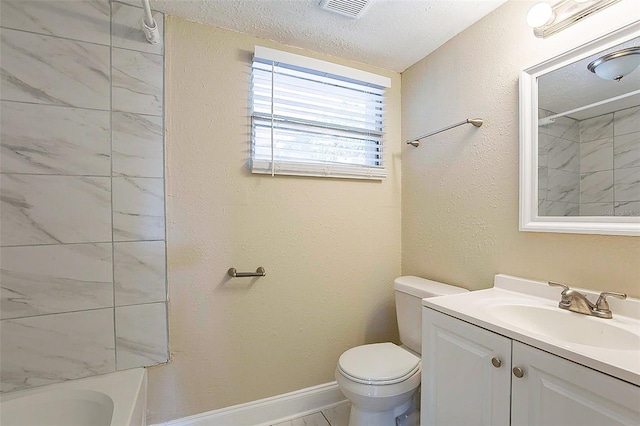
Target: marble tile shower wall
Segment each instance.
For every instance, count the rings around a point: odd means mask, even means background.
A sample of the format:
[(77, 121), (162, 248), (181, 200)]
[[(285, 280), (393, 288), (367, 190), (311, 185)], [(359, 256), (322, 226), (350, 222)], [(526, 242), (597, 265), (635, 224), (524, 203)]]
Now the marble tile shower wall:
[(635, 107), (580, 121), (580, 216), (591, 215), (640, 216), (640, 107)]
[[(559, 216), (640, 216), (640, 107), (634, 107), (580, 121), (565, 117), (557, 118), (554, 123), (539, 128), (539, 161), (538, 172), (539, 194), (539, 211), (540, 215)], [(551, 115), (551, 111), (539, 110), (540, 117)]]
[[(0, 259), (1, 300), (0, 309), (0, 375), (2, 392), (164, 362), (168, 359), (166, 308), (166, 265), (164, 199), (163, 46), (147, 44), (139, 28), (143, 9), (107, 0), (81, 1), (54, 1), (2, 0), (0, 20), (1, 54)], [(163, 14), (154, 14), (163, 34)]]
[[(580, 134), (578, 121), (567, 117), (559, 117), (551, 124), (539, 127), (539, 161), (538, 168), (539, 198), (539, 214), (551, 216), (570, 216), (579, 214), (580, 194), (579, 190), (580, 178)], [(540, 110), (540, 117), (552, 115), (554, 112)]]

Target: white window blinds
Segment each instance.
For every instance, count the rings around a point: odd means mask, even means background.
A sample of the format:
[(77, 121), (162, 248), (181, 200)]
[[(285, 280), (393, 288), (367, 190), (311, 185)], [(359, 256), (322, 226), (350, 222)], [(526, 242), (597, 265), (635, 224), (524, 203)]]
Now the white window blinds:
[(388, 78), (338, 65), (271, 49), (256, 47), (252, 68), (251, 102), (252, 106), (252, 172), (258, 173), (381, 179), (385, 178), (383, 141), (384, 131), (384, 93), (390, 82)]

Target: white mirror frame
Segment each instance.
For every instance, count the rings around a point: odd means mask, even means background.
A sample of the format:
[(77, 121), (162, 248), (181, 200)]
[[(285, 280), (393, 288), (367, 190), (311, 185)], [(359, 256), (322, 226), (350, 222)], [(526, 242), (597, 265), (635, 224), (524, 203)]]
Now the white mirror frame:
[(566, 217), (538, 216), (538, 124), (538, 77), (572, 63), (629, 40), (640, 36), (640, 22), (636, 22), (614, 32), (522, 71), (520, 78), (519, 110), (520, 145), (520, 231), (620, 235), (640, 236), (640, 217), (612, 216), (574, 216)]

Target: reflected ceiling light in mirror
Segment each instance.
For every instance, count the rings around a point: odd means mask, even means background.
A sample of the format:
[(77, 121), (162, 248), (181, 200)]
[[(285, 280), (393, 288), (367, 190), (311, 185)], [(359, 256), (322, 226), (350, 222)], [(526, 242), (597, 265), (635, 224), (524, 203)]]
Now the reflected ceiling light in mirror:
[(586, 68), (603, 79), (619, 81), (632, 72), (640, 66), (640, 47), (631, 47), (607, 54), (591, 62)]
[(562, 30), (587, 17), (607, 7), (620, 1), (621, 0), (562, 0), (553, 6), (545, 2), (534, 5), (529, 11), (527, 15), (527, 23), (534, 28), (534, 33), (536, 37), (545, 38)]

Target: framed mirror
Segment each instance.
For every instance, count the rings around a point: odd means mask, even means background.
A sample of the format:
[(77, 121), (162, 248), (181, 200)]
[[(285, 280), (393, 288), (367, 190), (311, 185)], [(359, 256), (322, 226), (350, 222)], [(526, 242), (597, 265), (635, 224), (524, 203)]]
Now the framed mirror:
[(640, 23), (637, 22), (523, 71), (520, 77), (520, 230), (524, 231), (624, 235), (640, 235), (640, 65)]

